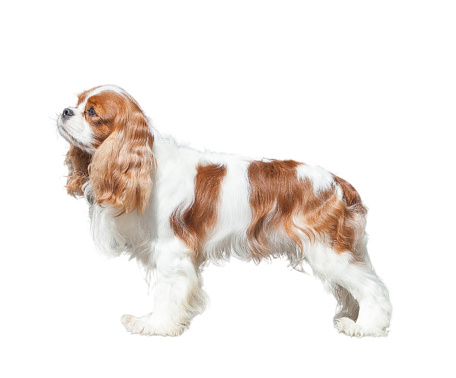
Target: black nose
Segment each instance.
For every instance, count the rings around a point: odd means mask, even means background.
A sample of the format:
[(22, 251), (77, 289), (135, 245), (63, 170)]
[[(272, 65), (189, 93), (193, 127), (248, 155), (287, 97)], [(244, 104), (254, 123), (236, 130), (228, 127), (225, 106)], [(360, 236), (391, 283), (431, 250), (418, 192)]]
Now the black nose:
[(69, 118), (74, 115), (73, 109), (72, 111), (70, 108), (65, 108), (62, 113), (64, 118)]

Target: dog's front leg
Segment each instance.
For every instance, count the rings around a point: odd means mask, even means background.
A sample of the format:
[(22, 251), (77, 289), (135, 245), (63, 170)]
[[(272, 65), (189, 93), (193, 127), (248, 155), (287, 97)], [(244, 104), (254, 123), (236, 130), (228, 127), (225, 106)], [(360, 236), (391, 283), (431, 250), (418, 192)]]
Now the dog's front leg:
[(189, 324), (192, 318), (204, 310), (206, 302), (206, 297), (201, 287), (201, 280), (200, 275), (191, 259), (189, 249), (177, 238), (164, 243), (162, 241), (156, 245), (152, 263), (155, 267), (154, 306), (154, 312), (139, 318), (129, 315), (124, 315), (121, 320), (126, 329), (132, 333), (146, 335), (179, 336)]

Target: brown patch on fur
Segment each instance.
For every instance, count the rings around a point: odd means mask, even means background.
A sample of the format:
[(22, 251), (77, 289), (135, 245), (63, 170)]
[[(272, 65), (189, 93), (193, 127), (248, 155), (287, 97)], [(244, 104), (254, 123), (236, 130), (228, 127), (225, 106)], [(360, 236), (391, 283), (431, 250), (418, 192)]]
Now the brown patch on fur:
[[(95, 108), (96, 116), (91, 117), (85, 112), (84, 117), (91, 127), (94, 135), (93, 147), (97, 149), (92, 157), (76, 147), (72, 146), (67, 156), (67, 164), (70, 168), (70, 194), (82, 194), (81, 186), (90, 179), (93, 192), (93, 198), (100, 206), (111, 206), (118, 210), (118, 215), (136, 210), (140, 213), (144, 212), (149, 202), (152, 188), (152, 176), (156, 161), (152, 151), (153, 141), (145, 116), (137, 103), (128, 96), (107, 90), (88, 98), (85, 110), (91, 107)], [(83, 101), (91, 90), (82, 93), (79, 97), (79, 104)], [(71, 166), (79, 168), (72, 170)]]
[(110, 205), (119, 210), (119, 214), (128, 213), (136, 209), (140, 213), (144, 212), (149, 202), (152, 188), (152, 176), (156, 161), (152, 151), (153, 139), (146, 120), (139, 106), (130, 99), (113, 92), (105, 92), (92, 101), (92, 96), (87, 104), (92, 104), (97, 107), (98, 111), (103, 110), (98, 115), (101, 120), (98, 126), (96, 119), (92, 120), (91, 125), (99, 139), (105, 135), (96, 128), (100, 127), (108, 129), (109, 136), (101, 142), (93, 157), (89, 170), (95, 199), (101, 205)]
[[(94, 140), (91, 145), (95, 148), (98, 148), (114, 130), (122, 126), (117, 123), (124, 121), (120, 117), (129, 117), (129, 113), (135, 114), (140, 112), (139, 107), (135, 103), (129, 104), (129, 100), (126, 100), (125, 96), (112, 91), (105, 91), (93, 96), (92, 96), (87, 100), (84, 111), (84, 117), (91, 127), (94, 134)], [(95, 110), (96, 116), (90, 116), (86, 111), (91, 108)]]
[(363, 204), (360, 196), (353, 186), (343, 179), (337, 176), (333, 175), (336, 183), (338, 184), (342, 191), (342, 203), (343, 205), (338, 218), (339, 219), (334, 247), (339, 252), (352, 251), (359, 260), (362, 257), (356, 255), (363, 252), (357, 250), (357, 245), (360, 233), (364, 233), (364, 223), (367, 213), (367, 209)]
[[(282, 230), (301, 252), (303, 248), (302, 241), (303, 234), (311, 243), (315, 242), (317, 237), (326, 242), (339, 253), (350, 251), (356, 258), (358, 253), (356, 246), (359, 234), (363, 232), (363, 221), (366, 211), (356, 190), (344, 180), (334, 176), (335, 183), (331, 188), (314, 193), (311, 179), (298, 179), (296, 168), (301, 164), (294, 161), (272, 161), (268, 162), (254, 161), (249, 165), (248, 174), (251, 188), (250, 197), (250, 204), (252, 211), (252, 221), (247, 231), (247, 235), (252, 258), (257, 261), (274, 255), (282, 251), (273, 251), (274, 247), (271, 242), (271, 236)], [(342, 202), (338, 197), (335, 184), (342, 188), (343, 197)]]
[(89, 93), (96, 89), (100, 87), (99, 85), (88, 90), (86, 90), (77, 95), (78, 99), (77, 106), (79, 106), (86, 98)]
[(199, 250), (203, 242), (207, 235), (214, 226), (217, 219), (217, 210), (222, 181), (226, 173), (226, 166), (222, 165), (203, 165), (199, 164), (197, 168), (197, 174), (195, 178), (195, 195), (193, 203), (185, 210), (179, 207), (174, 211), (170, 218), (170, 224), (175, 234), (188, 245), (193, 252), (193, 256), (196, 260)]
[(358, 214), (363, 217), (366, 213), (359, 213), (357, 209), (350, 206), (343, 195), (342, 202), (338, 197), (335, 185), (330, 189), (322, 191), (316, 195), (313, 191), (311, 180), (305, 179), (303, 184), (308, 194), (308, 200), (304, 202), (303, 217), (307, 230), (306, 234), (313, 233), (313, 237), (309, 240), (314, 241), (317, 235), (322, 238), (339, 253), (350, 251), (356, 259), (358, 252), (356, 247), (357, 235), (357, 231), (364, 232), (359, 227), (365, 228)]
[(67, 153), (65, 163), (68, 167), (69, 173), (67, 180), (67, 186), (66, 184), (67, 193), (75, 197), (83, 195), (82, 187), (89, 179), (88, 167), (90, 163), (91, 158), (90, 154), (72, 145)]
[(301, 193), (302, 189), (296, 177), (296, 168), (300, 163), (291, 160), (283, 161), (275, 161), (268, 162), (255, 161), (250, 164), (248, 170), (248, 175), (251, 187), (250, 200), (250, 204), (252, 211), (252, 221), (247, 231), (247, 236), (250, 243), (250, 248), (252, 256), (257, 261), (272, 254), (270, 248), (268, 235), (275, 231), (281, 226), (284, 230), (295, 243), (301, 245), (300, 239), (294, 230), (293, 214), (297, 211), (300, 204)]
[(362, 204), (361, 198), (359, 194), (353, 186), (345, 180), (333, 174), (334, 179), (341, 188), (343, 194), (343, 198), (348, 207), (356, 208), (356, 212), (365, 215), (367, 214), (367, 208)]

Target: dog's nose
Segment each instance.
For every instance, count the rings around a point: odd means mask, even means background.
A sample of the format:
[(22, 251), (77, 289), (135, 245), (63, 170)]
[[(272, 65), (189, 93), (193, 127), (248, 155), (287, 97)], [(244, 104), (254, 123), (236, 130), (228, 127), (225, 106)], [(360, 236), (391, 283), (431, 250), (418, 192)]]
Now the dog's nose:
[(64, 118), (69, 118), (74, 115), (73, 109), (72, 111), (70, 108), (66, 108), (64, 109), (62, 114)]

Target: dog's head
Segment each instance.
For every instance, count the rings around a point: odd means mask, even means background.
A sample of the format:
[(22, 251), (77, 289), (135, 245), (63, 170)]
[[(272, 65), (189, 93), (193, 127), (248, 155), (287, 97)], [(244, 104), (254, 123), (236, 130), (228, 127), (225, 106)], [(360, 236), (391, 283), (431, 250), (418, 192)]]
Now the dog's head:
[(67, 185), (68, 193), (75, 196), (84, 194), (83, 186), (89, 183), (92, 191), (91, 196), (100, 206), (109, 206), (118, 210), (119, 214), (126, 213), (136, 210), (141, 213), (145, 210), (149, 201), (151, 192), (153, 170), (155, 165), (155, 160), (152, 150), (154, 140), (146, 118), (138, 104), (127, 92), (116, 86), (108, 85), (94, 88), (79, 94), (77, 106), (65, 108), (57, 120), (58, 131), (71, 145), (67, 155), (66, 162), (69, 168), (69, 175)]

